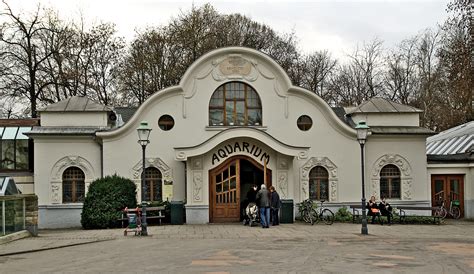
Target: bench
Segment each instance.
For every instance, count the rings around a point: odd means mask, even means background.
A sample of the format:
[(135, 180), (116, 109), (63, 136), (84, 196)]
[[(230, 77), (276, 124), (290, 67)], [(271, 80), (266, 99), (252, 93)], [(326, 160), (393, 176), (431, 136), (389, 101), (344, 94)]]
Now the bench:
[[(147, 221), (150, 220), (155, 220), (155, 219), (159, 220), (159, 225), (161, 225), (161, 220), (165, 218), (165, 206), (159, 206), (157, 207), (147, 207), (146, 210), (147, 216), (146, 217)], [(124, 225), (124, 221), (128, 221), (125, 210), (122, 211), (122, 217), (117, 221), (121, 221), (122, 227), (123, 229)], [(133, 208), (134, 209), (127, 209), (127, 212), (134, 212), (137, 210)], [(156, 215), (148, 215), (148, 214), (152, 212), (156, 212), (158, 214)], [(141, 212), (141, 208), (138, 208), (138, 211)]]
[[(358, 223), (358, 220), (362, 218), (362, 213), (361, 215), (362, 209), (362, 205), (360, 204), (353, 204), (348, 207), (352, 209), (352, 218), (353, 223), (356, 223), (356, 219)], [(381, 225), (383, 225), (382, 215), (378, 214), (380, 215), (376, 215), (376, 218)], [(366, 216), (368, 216), (372, 217), (372, 216), (367, 214)], [(366, 210), (368, 209), (366, 206)]]
[(406, 215), (406, 210), (415, 211), (432, 211), (431, 217), (433, 218), (434, 223), (439, 225), (442, 218), (441, 216), (436, 216), (436, 215), (432, 213), (440, 208), (438, 207), (431, 207), (411, 206), (396, 206), (397, 210), (399, 210), (399, 219), (400, 223), (406, 223), (406, 217), (419, 217), (421, 216), (413, 215)]

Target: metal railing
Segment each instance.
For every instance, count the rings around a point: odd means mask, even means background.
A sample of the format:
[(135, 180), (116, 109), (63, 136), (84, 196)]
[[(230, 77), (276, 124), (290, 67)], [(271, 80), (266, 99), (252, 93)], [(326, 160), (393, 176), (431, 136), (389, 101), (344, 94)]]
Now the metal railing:
[(0, 236), (2, 236), (16, 232), (26, 229), (26, 202), (24, 197), (6, 196), (0, 196), (0, 231)]

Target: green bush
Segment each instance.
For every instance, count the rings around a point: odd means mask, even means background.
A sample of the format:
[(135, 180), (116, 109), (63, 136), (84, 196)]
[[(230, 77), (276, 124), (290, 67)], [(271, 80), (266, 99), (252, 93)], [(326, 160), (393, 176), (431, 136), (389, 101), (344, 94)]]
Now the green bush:
[(121, 212), (125, 207), (134, 208), (137, 206), (136, 193), (136, 186), (131, 180), (115, 175), (111, 176), (107, 176), (91, 183), (89, 190), (85, 199), (81, 216), (81, 224), (84, 229), (105, 228), (115, 227), (117, 225), (117, 221), (121, 216)]
[(352, 215), (351, 213), (346, 206), (342, 206), (344, 207), (339, 208), (335, 215), (335, 221), (338, 222), (352, 222)]

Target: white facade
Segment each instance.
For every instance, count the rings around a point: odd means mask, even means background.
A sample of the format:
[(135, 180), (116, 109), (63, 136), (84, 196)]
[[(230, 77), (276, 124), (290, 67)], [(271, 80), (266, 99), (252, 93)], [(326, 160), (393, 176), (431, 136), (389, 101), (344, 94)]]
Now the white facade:
[[(321, 166), (328, 172), (328, 206), (338, 207), (344, 204), (361, 202), (361, 176), (360, 147), (356, 137), (356, 130), (335, 113), (328, 104), (312, 92), (292, 85), (290, 79), (278, 64), (265, 54), (248, 48), (233, 47), (215, 50), (198, 59), (186, 72), (179, 85), (157, 92), (141, 105), (130, 120), (120, 128), (103, 131), (97, 130), (108, 127), (108, 109), (83, 112), (66, 112), (67, 116), (46, 110), (41, 113), (42, 127), (31, 133), (35, 141), (35, 191), (39, 197), (40, 209), (40, 227), (62, 226), (54, 222), (54, 216), (59, 216), (69, 208), (76, 219), (63, 226), (79, 224), (80, 203), (62, 203), (61, 175), (67, 167), (76, 166), (84, 171), (86, 185), (101, 176), (117, 174), (135, 180), (140, 198), (141, 150), (137, 142), (137, 128), (141, 121), (147, 121), (152, 129), (146, 152), (146, 167), (156, 167), (162, 175), (163, 199), (185, 201), (187, 223), (205, 223), (217, 221), (218, 210), (214, 201), (215, 182), (210, 174), (236, 159), (242, 159), (255, 165), (255, 172), (263, 168), (272, 172), (266, 183), (273, 185), (283, 199), (292, 199), (297, 203), (309, 197), (311, 180), (308, 175), (314, 167)], [(400, 197), (392, 200), (392, 204), (430, 205), (430, 188), (427, 182), (425, 143), (428, 132), (418, 129), (418, 112), (378, 113), (352, 112), (352, 119), (357, 122), (363, 117), (374, 130), (366, 143), (365, 173), (366, 195), (380, 197), (380, 170), (387, 165), (395, 165), (400, 171)], [(261, 124), (248, 126), (214, 126), (209, 123), (209, 106), (212, 95), (219, 87), (228, 82), (244, 83), (256, 91), (261, 102)], [(46, 127), (73, 128), (96, 127), (96, 134), (69, 135), (59, 132), (46, 134), (40, 132)], [(158, 119), (164, 115), (170, 115), (174, 121), (174, 128), (164, 131), (158, 125)], [(312, 127), (306, 131), (300, 130), (296, 123), (301, 115), (308, 115), (312, 121)], [(244, 199), (244, 173), (237, 175), (239, 188), (238, 203)]]

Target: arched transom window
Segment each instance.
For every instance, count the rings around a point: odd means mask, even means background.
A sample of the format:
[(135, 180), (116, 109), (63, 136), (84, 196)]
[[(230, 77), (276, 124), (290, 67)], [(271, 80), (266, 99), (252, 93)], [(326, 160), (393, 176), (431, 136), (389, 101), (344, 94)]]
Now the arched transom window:
[(401, 195), (400, 182), (401, 182), (400, 175), (400, 171), (397, 166), (389, 164), (383, 167), (380, 172), (380, 194), (381, 198), (386, 197), (384, 198), (400, 199)]
[(320, 166), (315, 166), (317, 167), (312, 168), (309, 175), (309, 198), (313, 200), (323, 200), (327, 201), (329, 197), (328, 194), (329, 185), (328, 181), (328, 172), (324, 167)]
[(250, 86), (244, 83), (238, 82), (230, 82), (220, 86), (220, 87), (215, 90), (211, 98), (209, 106), (209, 126), (257, 126), (262, 125), (262, 110), (260, 98), (255, 90)]
[(146, 188), (144, 193), (144, 197), (145, 201), (162, 201), (162, 175), (160, 171), (156, 168), (154, 167), (149, 167), (145, 169), (145, 184)]
[(76, 167), (69, 167), (63, 172), (62, 181), (62, 191), (63, 203), (75, 203), (84, 201), (85, 193), (85, 177), (84, 173), (80, 168)]

